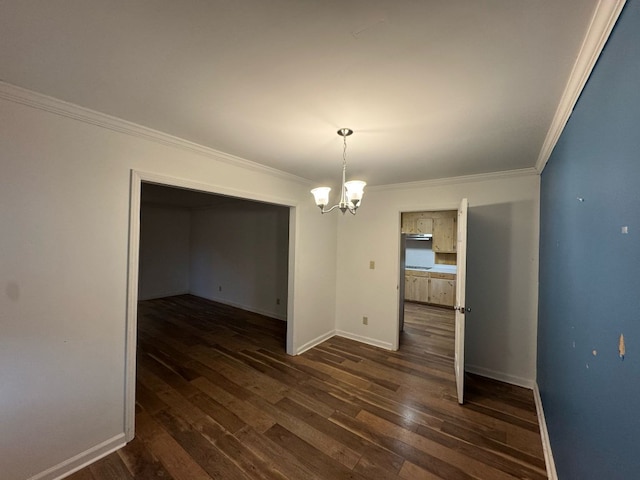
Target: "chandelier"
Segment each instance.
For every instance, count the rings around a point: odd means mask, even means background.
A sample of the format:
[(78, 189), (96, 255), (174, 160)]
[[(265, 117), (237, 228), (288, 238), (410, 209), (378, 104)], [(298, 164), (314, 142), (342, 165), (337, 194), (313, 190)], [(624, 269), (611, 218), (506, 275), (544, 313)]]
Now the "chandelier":
[(329, 197), (330, 187), (322, 187), (314, 188), (311, 192), (314, 196), (316, 204), (321, 210), (322, 214), (330, 212), (337, 208), (344, 214), (347, 210), (354, 215), (361, 202), (363, 195), (363, 190), (367, 182), (356, 180), (345, 182), (346, 176), (346, 150), (347, 148), (346, 137), (352, 135), (353, 131), (347, 128), (342, 128), (337, 131), (338, 135), (343, 136), (343, 159), (342, 178), (341, 195), (339, 203), (326, 210), (325, 207), (329, 202)]

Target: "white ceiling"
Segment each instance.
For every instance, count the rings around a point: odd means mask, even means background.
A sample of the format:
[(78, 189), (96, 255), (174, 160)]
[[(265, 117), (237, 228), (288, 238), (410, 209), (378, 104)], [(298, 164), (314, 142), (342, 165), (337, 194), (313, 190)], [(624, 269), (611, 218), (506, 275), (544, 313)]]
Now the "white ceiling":
[(594, 0), (322, 0), (138, 0), (134, 1), (74, 0), (9, 0), (0, 2), (0, 80), (108, 114), (321, 183), (339, 180), (343, 142), (335, 130), (346, 126), (356, 131), (348, 140), (348, 176), (378, 185), (534, 167), (538, 158), (598, 2)]

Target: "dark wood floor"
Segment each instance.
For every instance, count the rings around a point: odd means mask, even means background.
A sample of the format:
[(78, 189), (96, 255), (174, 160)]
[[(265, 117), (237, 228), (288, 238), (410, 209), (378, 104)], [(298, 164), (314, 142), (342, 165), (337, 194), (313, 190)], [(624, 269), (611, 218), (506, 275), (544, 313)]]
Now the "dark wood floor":
[(546, 474), (532, 391), (468, 375), (465, 406), (457, 405), (453, 372), (453, 313), (449, 310), (407, 303), (405, 328), (399, 352), (392, 352), (336, 337), (296, 358), (285, 354), (285, 323), (187, 295), (140, 303), (139, 312), (138, 379), (136, 414), (136, 438), (127, 446), (69, 477), (73, 480), (156, 479), (170, 480), (219, 479), (343, 479), (366, 480), (389, 479), (545, 479)]

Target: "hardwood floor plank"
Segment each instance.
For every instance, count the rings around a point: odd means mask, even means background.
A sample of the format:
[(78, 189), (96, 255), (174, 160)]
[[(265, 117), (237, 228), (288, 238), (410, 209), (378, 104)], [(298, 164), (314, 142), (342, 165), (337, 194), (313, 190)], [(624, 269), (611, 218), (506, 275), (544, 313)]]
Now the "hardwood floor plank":
[[(211, 366), (229, 380), (260, 396), (273, 403), (275, 403), (283, 398), (283, 392), (287, 390), (285, 385), (253, 369), (247, 368), (238, 360), (227, 356), (223, 354), (212, 359), (207, 355), (196, 353), (194, 359), (199, 360), (206, 365)], [(215, 347), (218, 352), (224, 352), (225, 348)]]
[(226, 430), (216, 421), (194, 405), (191, 400), (186, 398), (177, 391), (169, 387), (160, 386), (156, 393), (169, 408), (159, 412), (153, 417), (157, 419), (159, 415), (168, 410), (177, 415), (195, 429), (200, 432), (208, 438), (214, 440), (225, 434)]
[(157, 395), (138, 380), (136, 387), (136, 404), (140, 406), (152, 414), (164, 409), (167, 408), (167, 405), (159, 399)]
[(306, 394), (305, 392), (310, 390), (301, 391), (300, 389), (292, 389), (287, 392), (285, 399), (289, 399), (306, 408), (328, 419), (335, 411), (332, 407), (316, 399), (315, 396)]
[[(489, 478), (497, 480), (508, 480), (514, 478), (506, 473), (460, 453), (457, 449), (444, 446), (426, 437), (397, 426), (385, 420), (363, 411), (357, 416), (358, 420), (364, 423), (381, 435), (392, 438), (421, 451), (423, 455), (430, 457), (430, 462), (428, 470), (439, 475), (451, 476), (454, 471), (457, 475), (463, 473), (470, 478)], [(456, 472), (459, 465), (464, 465), (464, 472)]]
[(338, 461), (325, 454), (323, 450), (319, 450), (304, 440), (278, 424), (276, 424), (264, 434), (270, 439), (286, 450), (292, 452), (308, 468), (324, 479), (347, 480), (369, 480), (368, 478), (353, 471)]
[(92, 473), (91, 474), (90, 466), (82, 469), (66, 477), (65, 480), (96, 480)]
[[(303, 422), (311, 426), (317, 430), (335, 439), (343, 445), (357, 453), (361, 456), (368, 449), (374, 449), (381, 454), (386, 455), (388, 454), (356, 434), (342, 428), (337, 424), (324, 417), (321, 416), (288, 398), (286, 398), (279, 402), (278, 406), (295, 416)], [(402, 460), (397, 457), (396, 461)]]
[(247, 424), (251, 426), (261, 433), (270, 428), (276, 423), (274, 419), (265, 413), (259, 408), (244, 400), (249, 395), (235, 395), (225, 388), (215, 384), (208, 378), (199, 378), (192, 383), (203, 392), (223, 405), (231, 412)]
[(317, 475), (311, 470), (305, 466), (290, 452), (263, 435), (250, 428), (243, 428), (237, 435), (238, 439), (249, 448), (253, 450), (256, 454), (261, 456), (265, 459), (277, 459), (277, 464), (278, 468), (286, 478), (292, 479), (321, 480), (324, 478)]
[(363, 455), (354, 468), (354, 472), (358, 473), (367, 478), (379, 480), (397, 480), (398, 477), (397, 472), (390, 471), (385, 468), (378, 465), (372, 461), (372, 457)]
[(246, 426), (246, 423), (231, 411), (206, 394), (202, 393), (199, 393), (190, 398), (190, 402), (204, 413), (213, 419), (227, 431), (233, 434)]
[[(153, 376), (157, 379), (159, 379), (170, 388), (180, 392), (183, 396), (188, 397), (197, 393), (197, 390), (190, 383), (190, 381), (165, 365), (155, 357), (148, 355), (144, 352), (140, 352), (137, 357), (140, 368), (148, 376)], [(149, 388), (149, 384), (142, 383)], [(149, 382), (152, 380), (147, 378)], [(152, 392), (155, 389), (151, 388)]]
[(319, 430), (307, 422), (302, 422), (293, 414), (267, 402), (258, 397), (253, 397), (250, 401), (267, 412), (276, 419), (278, 425), (283, 427), (293, 434), (318, 450), (325, 453), (329, 457), (339, 462), (350, 469), (359, 461), (360, 454), (342, 443), (339, 440), (328, 435)]
[[(528, 464), (538, 468), (540, 472), (535, 472), (529, 469), (523, 468), (511, 468), (508, 470), (502, 463), (501, 468), (506, 471), (515, 474), (519, 472), (530, 471), (529, 475), (539, 477), (540, 473), (545, 471), (545, 466), (544, 459), (534, 456), (505, 444), (483, 436), (476, 432), (448, 424), (444, 424), (441, 430), (451, 438), (461, 439), (475, 447), (479, 446), (499, 453), (500, 454), (522, 462), (524, 465)], [(420, 428), (417, 432), (425, 437), (428, 430)], [(466, 449), (468, 452), (472, 449)]]
[(110, 455), (103, 458), (90, 466), (89, 469), (95, 477), (107, 480), (133, 480), (133, 476), (129, 472), (120, 457), (116, 455)]
[(346, 351), (334, 348), (330, 344), (326, 343), (319, 345), (314, 349), (321, 352), (325, 352), (327, 354), (334, 355), (343, 360), (350, 360), (355, 363), (362, 361), (362, 358), (356, 355), (352, 355), (352, 354)]
[[(393, 435), (393, 431), (383, 428), (377, 428), (361, 418), (354, 418), (343, 416), (338, 420), (336, 417), (336, 421), (350, 430), (357, 433), (371, 442), (408, 460), (421, 467), (427, 471), (441, 476), (446, 479), (457, 479), (467, 480), (475, 478), (459, 467), (441, 459), (422, 449), (404, 440), (412, 441), (411, 437), (403, 439)], [(495, 478), (493, 477), (476, 477), (479, 478)]]
[(173, 439), (180, 444), (190, 459), (207, 473), (212, 479), (224, 478), (246, 480), (254, 477), (246, 474), (222, 451), (216, 447), (218, 440), (225, 437), (224, 433), (216, 437), (215, 445), (212, 438), (204, 436), (199, 432), (190, 428), (186, 422), (168, 410), (159, 413), (154, 417), (170, 434)]
[(453, 310), (408, 303), (405, 315), (405, 331), (400, 334), (400, 350), (393, 352), (335, 336), (300, 356), (288, 356), (285, 351), (286, 323), (189, 295), (140, 302), (138, 316), (136, 438), (122, 449), (68, 477), (72, 480), (155, 479), (171, 480), (246, 479), (277, 480), (403, 480), (497, 480), (518, 479), (541, 480), (547, 477), (532, 391), (468, 374), (466, 404), (457, 404), (453, 364)]
[(136, 435), (140, 437), (152, 454), (159, 459), (163, 466), (175, 480), (211, 480), (211, 478), (202, 468), (185, 450), (181, 444), (168, 433), (154, 420), (149, 415), (144, 412), (138, 412), (136, 419)]
[(172, 477), (158, 460), (147, 449), (142, 441), (136, 437), (123, 448), (118, 451), (118, 455), (126, 466), (128, 470), (135, 479), (156, 480), (171, 480)]
[(355, 389), (350, 384), (341, 384), (330, 379), (325, 382), (320, 382), (313, 378), (308, 380), (299, 387), (302, 392), (315, 398), (338, 411), (353, 416), (357, 415), (362, 408), (360, 403), (354, 393)]
[(414, 464), (409, 461), (405, 461), (399, 475), (400, 478), (408, 480), (443, 480), (442, 478), (436, 475), (431, 472), (425, 470)]
[(216, 446), (228, 456), (236, 462), (241, 470), (247, 474), (249, 478), (264, 480), (286, 480), (286, 476), (279, 470), (276, 462), (272, 459), (265, 460), (257, 455), (256, 455), (238, 439), (231, 435), (226, 435), (216, 441)]

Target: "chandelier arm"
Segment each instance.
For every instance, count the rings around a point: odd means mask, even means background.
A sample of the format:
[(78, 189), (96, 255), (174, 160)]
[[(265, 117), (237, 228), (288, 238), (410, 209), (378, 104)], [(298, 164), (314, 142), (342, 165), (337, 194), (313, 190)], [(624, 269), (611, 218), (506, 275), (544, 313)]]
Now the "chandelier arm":
[(326, 209), (323, 207), (322, 206), (321, 211), (324, 215), (324, 213), (328, 213), (337, 208), (339, 208), (339, 205), (337, 204), (328, 209)]

